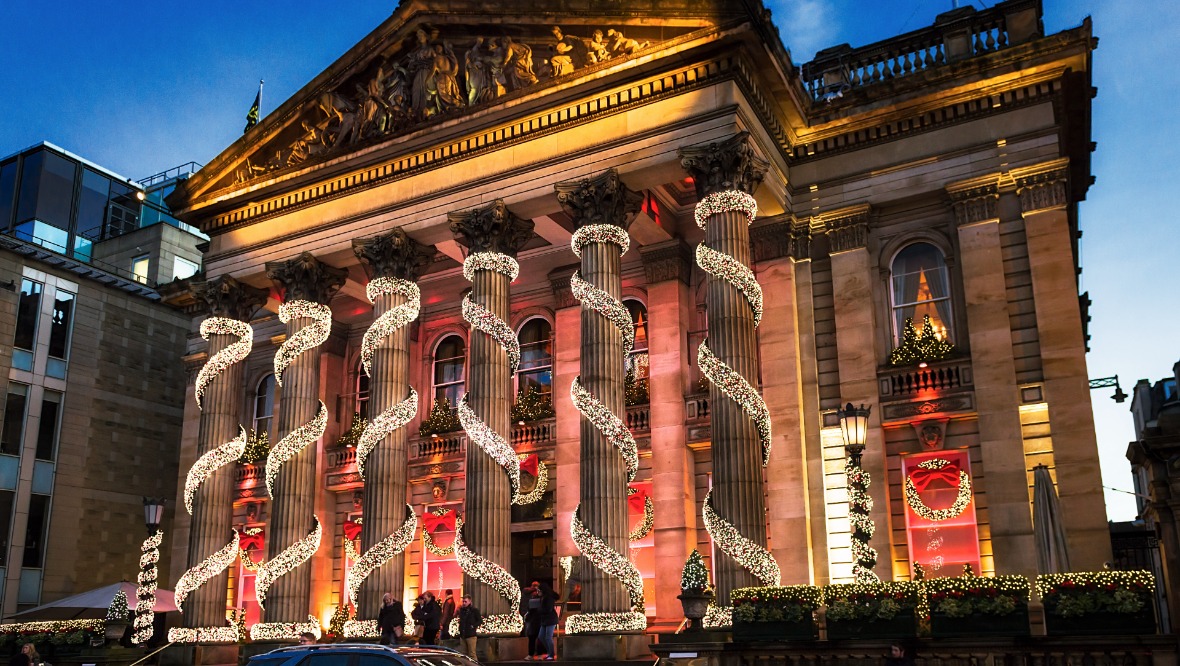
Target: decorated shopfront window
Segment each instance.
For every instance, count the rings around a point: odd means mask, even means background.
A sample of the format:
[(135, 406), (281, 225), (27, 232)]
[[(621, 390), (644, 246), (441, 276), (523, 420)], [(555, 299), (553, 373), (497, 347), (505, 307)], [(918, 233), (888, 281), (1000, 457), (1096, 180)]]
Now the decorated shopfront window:
[(441, 599), (446, 589), (454, 590), (455, 598), (461, 598), (461, 589), (463, 581), (463, 574), (455, 558), (453, 542), (460, 504), (452, 504), (428, 506), (424, 513), (420, 516), (423, 545), (422, 583), (419, 592), (432, 591)]
[(656, 613), (655, 603), (656, 565), (654, 543), (654, 508), (652, 500), (652, 481), (637, 481), (629, 484), (628, 508), (629, 554), (632, 562), (640, 572), (644, 588), (645, 612), (650, 616)]
[(259, 567), (265, 559), (264, 532), (262, 524), (246, 525), (242, 531), (239, 542), (240, 554), (238, 568), (237, 585), (234, 596), (236, 608), (244, 609), (246, 626), (252, 626), (261, 620), (261, 611), (255, 595), (255, 578)]
[(903, 490), (906, 506), (905, 515), (911, 565), (921, 564), (929, 578), (961, 574), (964, 564), (970, 564), (976, 572), (980, 571), (980, 556), (973, 483), (968, 452), (964, 450), (948, 450), (907, 456), (902, 458)]
[(648, 314), (644, 305), (637, 300), (623, 300), (631, 316), (635, 334), (633, 347), (626, 360), (626, 402), (627, 406), (645, 404), (649, 401), (648, 385), (649, 371), (648, 334)]
[(456, 409), (465, 390), (465, 370), (466, 350), (464, 340), (457, 335), (451, 335), (442, 340), (436, 347), (433, 357), (433, 373), (434, 401), (448, 403), (452, 409)]
[(895, 344), (901, 345), (907, 321), (911, 321), (916, 329), (921, 330), (927, 317), (936, 335), (943, 340), (953, 343), (952, 310), (948, 269), (942, 252), (934, 245), (927, 243), (914, 243), (903, 248), (895, 257), (891, 266), (891, 293)]

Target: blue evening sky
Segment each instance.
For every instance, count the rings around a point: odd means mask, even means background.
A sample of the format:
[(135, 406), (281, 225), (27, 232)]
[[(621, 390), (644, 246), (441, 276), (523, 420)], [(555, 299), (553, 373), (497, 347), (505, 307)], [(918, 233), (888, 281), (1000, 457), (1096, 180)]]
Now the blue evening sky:
[[(396, 1), (166, 2), (6, 0), (0, 3), (0, 92), (7, 108), (0, 123), (0, 156), (45, 139), (135, 180), (191, 160), (206, 163), (240, 135), (260, 77), (265, 79), (263, 114), (273, 109), (389, 16)], [(1180, 132), (1176, 108), (1180, 95), (1175, 63), (1180, 62), (1180, 2), (1045, 0), (1045, 25), (1050, 33), (1075, 26), (1092, 13), (1099, 47), (1094, 55), (1094, 139), (1098, 144), (1092, 167), (1098, 181), (1081, 207), (1083, 288), (1093, 297), (1089, 376), (1119, 375), (1128, 394), (1138, 378), (1162, 379), (1180, 357), (1180, 298), (1176, 287), (1177, 235), (1167, 230), (1176, 207), (1167, 195), (1180, 179)], [(843, 42), (862, 45), (931, 24), (936, 14), (952, 7), (949, 0), (767, 0), (795, 62), (808, 61), (816, 50)], [(1105, 485), (1126, 489), (1132, 487), (1124, 451), (1133, 434), (1127, 403), (1116, 406), (1106, 390), (1093, 392)], [(1128, 520), (1136, 514), (1132, 496), (1106, 491), (1110, 518)]]

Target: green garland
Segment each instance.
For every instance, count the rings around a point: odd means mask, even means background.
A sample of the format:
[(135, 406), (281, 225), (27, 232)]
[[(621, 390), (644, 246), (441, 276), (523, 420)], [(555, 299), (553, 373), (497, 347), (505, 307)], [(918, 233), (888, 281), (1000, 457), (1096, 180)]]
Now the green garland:
[(536, 387), (529, 387), (528, 390), (519, 394), (515, 403), (510, 408), (510, 418), (512, 422), (529, 422), (555, 417), (555, 412), (550, 395), (539, 391)]
[(924, 581), (931, 612), (952, 617), (964, 617), (974, 615), (1008, 615), (1026, 607), (1030, 594), (1029, 579), (1019, 575), (1003, 575), (992, 577), (979, 577), (965, 572), (964, 576), (932, 579)]
[(710, 588), (709, 573), (698, 550), (694, 549), (690, 554), (686, 561), (682, 571), (681, 587), (683, 591), (701, 594)]
[(1149, 571), (1113, 571), (1083, 572), (1039, 575), (1036, 580), (1036, 587), (1047, 613), (1064, 617), (1074, 617), (1097, 613), (1135, 614), (1150, 606), (1155, 588), (1155, 579)]
[(733, 617), (734, 623), (781, 622), (798, 622), (812, 619), (814, 611), (822, 605), (823, 594), (819, 587), (808, 585), (797, 585), (793, 586), (779, 586), (739, 588), (732, 591), (730, 597), (734, 606)]
[(462, 430), (462, 426), (459, 420), (457, 409), (452, 409), (448, 401), (435, 399), (431, 409), (427, 416), (421, 423), (419, 429), (420, 435), (424, 437), (442, 433), (456, 432)]
[(827, 615), (828, 621), (862, 621), (889, 620), (899, 615), (913, 614), (919, 603), (919, 584), (908, 581), (885, 581), (870, 583), (836, 584), (823, 587), (823, 599), (828, 608)]
[(948, 341), (944, 340), (935, 333), (929, 315), (925, 315), (921, 333), (916, 330), (912, 318), (906, 318), (904, 326), (901, 344), (889, 354), (888, 363), (893, 366), (904, 366), (915, 365), (922, 362), (930, 362), (945, 359), (955, 352), (955, 346)]
[(251, 429), (247, 437), (246, 445), (241, 455), (238, 459), (239, 464), (255, 464), (266, 459), (270, 449), (268, 434), (265, 430), (260, 432)]
[(354, 413), (350, 425), (349, 429), (340, 436), (336, 443), (337, 447), (345, 447), (354, 448), (358, 445), (360, 438), (368, 424), (367, 420), (362, 417), (360, 413)]

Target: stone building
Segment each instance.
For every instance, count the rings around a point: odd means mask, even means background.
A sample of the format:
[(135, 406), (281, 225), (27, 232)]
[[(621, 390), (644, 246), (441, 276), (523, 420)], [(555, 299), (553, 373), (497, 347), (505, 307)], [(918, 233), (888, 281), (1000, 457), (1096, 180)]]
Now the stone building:
[(135, 580), (144, 532), (143, 496), (174, 498), (185, 376), (175, 359), (184, 349), (188, 317), (161, 303), (157, 286), (200, 266), (199, 236), (167, 223), (143, 226), (142, 187), (110, 171), (49, 144), (41, 144), (0, 159), (0, 392), (4, 395), (0, 451), (0, 588), (4, 615), (121, 580)]
[[(245, 607), (249, 623), (326, 622), (348, 598), (348, 573), (360, 557), (359, 619), (372, 619), (383, 590), (411, 599), (423, 591), (470, 591), (484, 612), (511, 615), (512, 584), (550, 582), (586, 616), (636, 627), (631, 603), (638, 583), (648, 627), (678, 623), (680, 569), (692, 548), (706, 554), (723, 604), (732, 588), (773, 580), (772, 557), (784, 584), (852, 580), (853, 568), (843, 447), (836, 410), (848, 402), (872, 407), (863, 467), (870, 473), (879, 577), (908, 580), (919, 562), (930, 575), (957, 574), (967, 562), (983, 573), (1035, 573), (1030, 495), (1032, 467), (1044, 462), (1055, 474), (1075, 567), (1095, 570), (1110, 556), (1086, 370), (1084, 318), (1077, 292), (1078, 205), (1090, 184), (1091, 24), (1045, 36), (1038, 0), (1009, 0), (984, 11), (966, 7), (939, 16), (934, 25), (873, 45), (827, 49), (798, 67), (759, 2), (542, 3), (525, 15), (513, 3), (404, 1), (389, 19), (190, 179), (168, 201), (180, 217), (210, 235), (206, 280), (186, 302), (195, 315), (186, 361), (194, 371), (239, 338), (214, 331), (207, 349), (196, 328), (207, 315), (250, 322), (252, 351), (204, 385), (203, 412), (189, 389), (180, 469), (247, 429), (281, 444), (269, 463), (220, 467), (198, 493), (192, 519), (178, 511), (172, 578), (218, 553), (237, 526), (249, 554), (194, 592), (186, 607), (188, 626), (218, 625), (226, 607)], [(469, 559), (466, 578), (451, 549), (459, 516)], [(387, 410), (394, 418), (365, 442), (360, 429)], [(612, 575), (575, 557), (589, 549), (598, 563), (627, 561)]]

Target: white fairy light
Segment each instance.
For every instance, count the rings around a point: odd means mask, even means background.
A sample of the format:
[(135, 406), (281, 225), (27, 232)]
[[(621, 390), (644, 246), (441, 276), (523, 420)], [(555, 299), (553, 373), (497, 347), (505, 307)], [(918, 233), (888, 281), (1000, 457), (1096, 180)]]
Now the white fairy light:
[(184, 501), (186, 509), (191, 516), (193, 511), (192, 504), (200, 485), (211, 476), (218, 469), (225, 465), (234, 463), (241, 457), (247, 442), (247, 435), (245, 429), (240, 427), (240, 435), (236, 438), (203, 454), (190, 468), (186, 476), (184, 495)]
[(189, 594), (197, 589), (229, 567), (238, 556), (240, 536), (237, 530), (233, 530), (233, 537), (231, 542), (192, 568), (184, 572), (175, 585), (175, 604), (178, 611), (182, 611), (182, 607)]
[(503, 597), (511, 610), (507, 613), (485, 615), (476, 632), (482, 635), (509, 634), (515, 635), (520, 633), (524, 625), (522, 616), (518, 612), (522, 594), (520, 584), (506, 569), (468, 549), (462, 539), (462, 524), (457, 524), (454, 539), (454, 548), (456, 560), (465, 574), (489, 586)]
[[(548, 480), (548, 474), (547, 467), (544, 462), (538, 460), (537, 473), (535, 484), (533, 489), (528, 494), (521, 494), (515, 498), (513, 503), (519, 505), (527, 505), (540, 500), (543, 496), (547, 488)], [(518, 460), (522, 461), (529, 456), (526, 454), (518, 454)]]
[(506, 322), (490, 310), (475, 302), (470, 293), (464, 296), (461, 309), (463, 318), (475, 329), (487, 334), (501, 346), (505, 351), (509, 365), (509, 373), (515, 373), (520, 363), (520, 348), (517, 336)]
[(642, 578), (638, 570), (628, 557), (616, 551), (602, 539), (595, 535), (580, 521), (580, 505), (575, 509), (571, 519), (571, 535), (574, 543), (586, 560), (608, 575), (619, 580), (628, 592), (632, 609), (626, 612), (582, 613), (570, 616), (566, 623), (566, 633), (641, 631), (646, 628), (646, 616), (642, 611), (644, 606)]
[(415, 389), (409, 387), (409, 397), (384, 411), (371, 421), (367, 423), (358, 440), (356, 450), (357, 473), (363, 478), (367, 458), (381, 440), (388, 435), (409, 423), (417, 413), (417, 405), (419, 397)]
[(579, 272), (575, 270), (570, 279), (571, 294), (580, 301), (583, 307), (604, 316), (618, 329), (622, 336), (622, 352), (624, 356), (632, 350), (634, 343), (634, 325), (630, 313), (624, 305), (604, 290), (598, 288), (581, 278)]
[(695, 254), (697, 264), (705, 273), (729, 283), (739, 290), (748, 302), (753, 312), (755, 328), (759, 325), (763, 315), (763, 292), (752, 270), (733, 256), (714, 250), (703, 243), (697, 246)]
[(311, 559), (320, 546), (323, 528), (317, 516), (313, 516), (314, 526), (307, 536), (297, 541), (273, 558), (260, 565), (255, 580), (255, 591), (257, 601), (260, 607), (265, 607), (265, 600), (269, 589), (276, 580)]
[(468, 255), (465, 259), (463, 265), (463, 275), (469, 281), (474, 281), (475, 272), (479, 270), (490, 270), (507, 276), (513, 281), (519, 276), (519, 263), (511, 256), (496, 252), (477, 252)]
[[(440, 547), (436, 545), (430, 531), (424, 527), (422, 531), (422, 537), (423, 545), (426, 550), (439, 557), (448, 557), (454, 555), (454, 544), (446, 547)], [(443, 516), (448, 514), (452, 511), (446, 508), (433, 511), (434, 515)], [(456, 519), (456, 529), (463, 524), (461, 519)]]
[(306, 622), (295, 623), (273, 622), (255, 624), (251, 629), (250, 634), (251, 639), (255, 641), (266, 641), (290, 639), (297, 640), (302, 633), (310, 633), (318, 640), (323, 636), (319, 621), (315, 616), (309, 615)]
[(131, 641), (139, 645), (148, 641), (153, 635), (155, 595), (157, 588), (157, 565), (160, 556), (158, 548), (162, 541), (163, 533), (160, 529), (148, 537), (141, 546), (140, 571), (138, 575), (137, 600)]
[(512, 503), (518, 504), (520, 481), (519, 459), (506, 439), (485, 423), (468, 404), (468, 395), (465, 393), (458, 406), (459, 420), (467, 434), (469, 441), (475, 443), (479, 449), (492, 458), (507, 474), (509, 478)]
[(695, 209), (694, 216), (697, 225), (702, 229), (706, 228), (708, 218), (713, 215), (727, 212), (736, 211), (744, 213), (749, 224), (753, 222), (757, 214), (757, 203), (753, 196), (747, 193), (736, 190), (727, 190), (710, 194), (700, 200)]
[(265, 481), (269, 496), (274, 498), (274, 483), (279, 473), (281, 466), (300, 452), (308, 445), (322, 437), (326, 428), (328, 414), (324, 403), (319, 400), (319, 410), (314, 418), (293, 431), (281, 439), (269, 452), (267, 456)]
[(300, 329), (284, 341), (274, 358), (274, 372), (277, 385), (281, 387), (283, 372), (297, 356), (318, 346), (327, 340), (331, 333), (332, 317), (330, 308), (325, 305), (302, 300), (284, 302), (279, 309), (279, 318), (282, 323), (287, 323), (293, 319), (308, 318), (312, 319), (313, 323)]
[(350, 601), (357, 607), (359, 591), (365, 580), (371, 573), (405, 550), (414, 539), (418, 525), (418, 519), (411, 506), (406, 504), (406, 518), (400, 526), (356, 559), (346, 575), (346, 585)]
[(213, 380), (230, 366), (245, 359), (251, 353), (253, 340), (253, 328), (246, 322), (222, 317), (210, 317), (201, 322), (200, 334), (206, 341), (213, 335), (234, 335), (240, 339), (228, 345), (209, 358), (199, 372), (195, 382), (195, 396), (198, 408), (202, 410), (202, 401), (206, 389)]
[(376, 638), (380, 636), (380, 629), (377, 620), (347, 620), (344, 625), (344, 634), (345, 638)]
[[(240, 545), (240, 538), (239, 541), (241, 565), (248, 571), (253, 572), (257, 572), (260, 567), (265, 563), (265, 560), (261, 562), (254, 562), (248, 550)], [(244, 528), (243, 533), (249, 536), (254, 536), (263, 532), (262, 528), (254, 527), (252, 528)]]
[(590, 224), (578, 228), (571, 237), (571, 249), (577, 257), (581, 258), (581, 250), (588, 243), (612, 243), (620, 247), (620, 255), (625, 255), (629, 249), (631, 240), (626, 230), (619, 226), (608, 224)]
[(627, 470), (627, 482), (633, 481), (638, 469), (638, 458), (637, 447), (633, 436), (622, 419), (613, 413), (582, 386), (578, 375), (571, 384), (571, 398), (578, 411), (585, 417), (618, 449), (624, 460)]
[(758, 432), (763, 454), (762, 458), (763, 466), (768, 464), (772, 447), (770, 414), (765, 402), (756, 389), (743, 376), (716, 357), (704, 339), (698, 348), (697, 360), (699, 369), (706, 378), (745, 411), (754, 422)]
[(199, 643), (203, 644), (214, 643), (237, 643), (239, 639), (237, 626), (225, 626), (221, 627), (201, 627), (193, 628), (175, 627), (168, 630), (168, 641), (172, 643), (188, 644)]
[[(905, 480), (905, 496), (910, 507), (917, 515), (931, 522), (940, 522), (954, 518), (962, 514), (971, 502), (972, 496), (972, 487), (970, 477), (966, 471), (959, 469), (956, 499), (952, 505), (944, 509), (932, 509), (923, 502), (911, 477), (907, 476)], [(953, 464), (946, 460), (937, 458), (922, 462), (917, 467), (927, 470), (937, 470)]]
[(371, 303), (375, 302), (378, 297), (384, 295), (399, 295), (406, 299), (405, 302), (386, 311), (370, 325), (363, 337), (360, 350), (362, 362), (366, 375), (372, 376), (371, 368), (372, 358), (377, 346), (383, 338), (387, 337), (397, 330), (411, 323), (419, 317), (421, 303), (421, 290), (415, 283), (402, 279), (386, 277), (374, 278), (367, 286), (366, 293)]
[(559, 562), (562, 572), (562, 582), (567, 582), (572, 574), (573, 556), (563, 556), (559, 558)]
[(741, 534), (734, 525), (723, 518), (716, 512), (711, 503), (711, 489), (706, 496), (703, 508), (703, 522), (716, 547), (760, 580), (764, 586), (779, 586), (781, 582), (781, 571), (776, 561), (769, 551)]
[[(641, 520), (630, 532), (628, 538), (630, 542), (638, 541), (644, 538), (650, 533), (654, 526), (654, 504), (651, 496), (644, 496), (644, 514)], [(629, 494), (634, 494), (630, 491)]]

